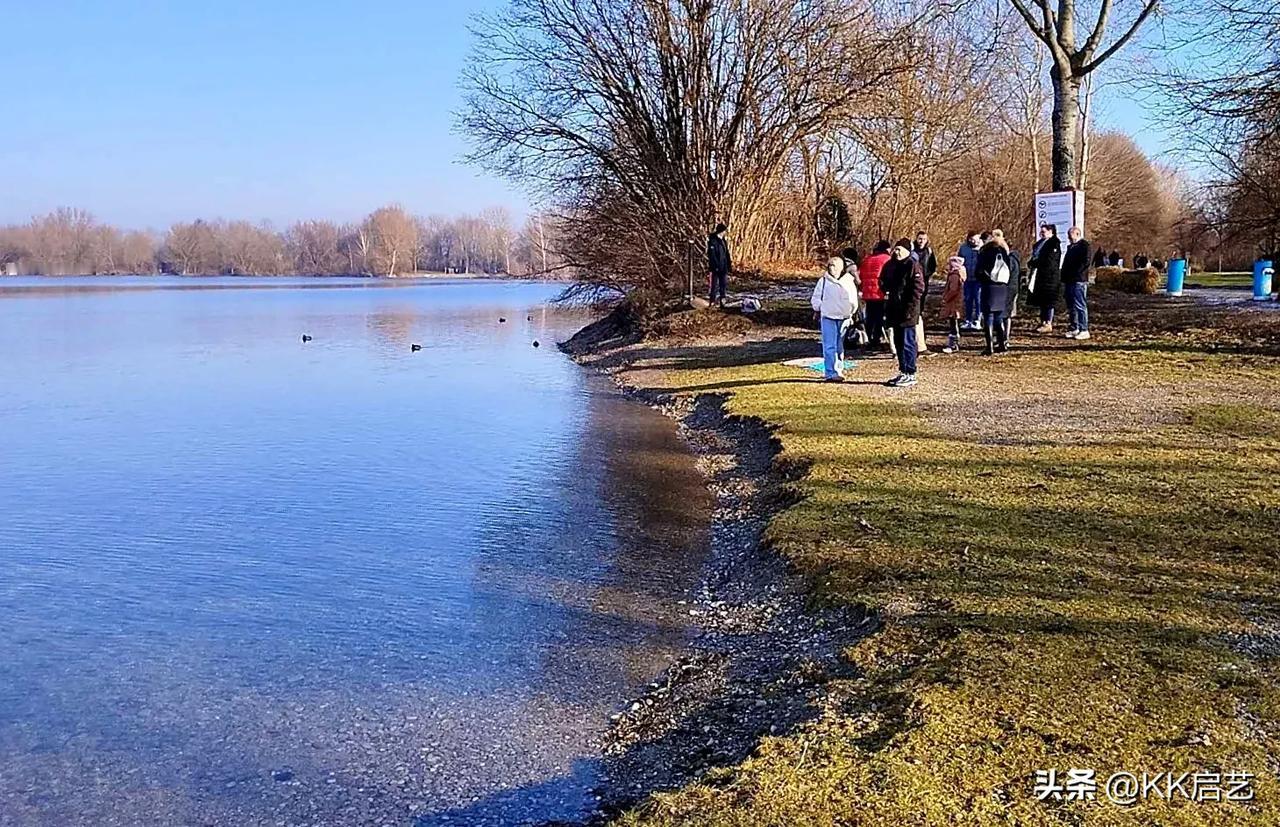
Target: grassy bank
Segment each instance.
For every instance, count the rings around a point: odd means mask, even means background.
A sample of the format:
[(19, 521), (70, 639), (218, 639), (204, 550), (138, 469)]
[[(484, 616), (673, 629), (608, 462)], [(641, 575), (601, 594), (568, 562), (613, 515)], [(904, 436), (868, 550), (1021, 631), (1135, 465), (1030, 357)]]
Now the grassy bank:
[[(845, 386), (825, 385), (780, 361), (816, 351), (812, 332), (761, 328), (705, 340), (642, 343), (602, 356), (630, 382), (682, 394), (727, 393), (730, 412), (773, 424), (800, 501), (771, 522), (767, 540), (813, 582), (813, 600), (868, 604), (884, 618), (883, 631), (845, 653), (858, 674), (833, 682), (815, 723), (763, 742), (746, 763), (714, 771), (699, 784), (655, 797), (620, 819), (626, 825), (902, 824), (1280, 824), (1280, 682), (1280, 397), (1280, 319), (1131, 297), (1109, 297), (1097, 310), (1096, 339), (1087, 344), (1023, 337), (1021, 351), (992, 361), (972, 354), (924, 360), (918, 390), (897, 393), (878, 384), (894, 372), (886, 359), (861, 362)], [(1219, 772), (1252, 772), (1252, 803), (1146, 800), (1125, 808), (1107, 802), (1100, 784), (1095, 801), (1039, 801), (1033, 794), (1034, 771), (1092, 767), (1101, 783), (1113, 772)]]

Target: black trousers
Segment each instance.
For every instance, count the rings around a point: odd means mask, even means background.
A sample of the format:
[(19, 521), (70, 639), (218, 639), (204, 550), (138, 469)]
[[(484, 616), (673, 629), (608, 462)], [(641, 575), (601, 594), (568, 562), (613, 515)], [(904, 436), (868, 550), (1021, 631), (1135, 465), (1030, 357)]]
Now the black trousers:
[(710, 282), (710, 301), (715, 302), (718, 300), (723, 300), (727, 294), (727, 290), (728, 272), (712, 272)]

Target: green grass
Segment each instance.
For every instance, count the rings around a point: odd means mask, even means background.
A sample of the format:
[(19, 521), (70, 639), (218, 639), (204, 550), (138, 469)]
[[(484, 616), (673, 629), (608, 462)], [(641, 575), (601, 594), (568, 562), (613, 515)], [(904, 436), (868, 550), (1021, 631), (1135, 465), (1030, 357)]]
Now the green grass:
[(1251, 272), (1221, 272), (1215, 273), (1201, 272), (1199, 273), (1189, 273), (1185, 279), (1186, 286), (1191, 287), (1220, 288), (1236, 288), (1251, 289), (1253, 284), (1253, 276)]
[[(1246, 657), (1235, 642), (1280, 619), (1280, 415), (1256, 406), (1211, 401), (1190, 407), (1187, 419), (1129, 439), (1048, 438), (1018, 445), (992, 445), (949, 434), (907, 404), (818, 384), (772, 381), (794, 378), (784, 367), (760, 365), (728, 369), (669, 370), (663, 384), (734, 387), (729, 410), (776, 424), (784, 459), (811, 468), (795, 486), (804, 499), (771, 522), (767, 539), (813, 580), (815, 599), (870, 605), (884, 613), (885, 628), (847, 653), (861, 675), (833, 684), (831, 708), (814, 723), (786, 736), (767, 739), (751, 759), (675, 793), (658, 795), (619, 820), (626, 825), (1107, 825), (1280, 823), (1280, 789), (1269, 756), (1280, 755), (1280, 670), (1273, 656)], [(1095, 768), (1102, 779), (1114, 771), (1248, 771), (1256, 774), (1254, 804), (1148, 801), (1126, 809), (1103, 801), (1043, 803), (1031, 794), (1035, 769)], [(1138, 373), (1149, 367), (1138, 355), (1125, 364)], [(1280, 380), (1280, 368), (1268, 363), (1270, 381)]]

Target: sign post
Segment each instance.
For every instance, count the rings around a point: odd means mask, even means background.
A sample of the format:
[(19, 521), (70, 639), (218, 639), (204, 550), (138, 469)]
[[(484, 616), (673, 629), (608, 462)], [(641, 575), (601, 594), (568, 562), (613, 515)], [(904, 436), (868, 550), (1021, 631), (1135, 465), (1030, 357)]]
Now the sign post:
[(1035, 200), (1036, 231), (1042, 224), (1056, 224), (1059, 237), (1065, 238), (1068, 229), (1073, 226), (1079, 226), (1084, 233), (1084, 191), (1067, 190), (1058, 192), (1036, 193)]

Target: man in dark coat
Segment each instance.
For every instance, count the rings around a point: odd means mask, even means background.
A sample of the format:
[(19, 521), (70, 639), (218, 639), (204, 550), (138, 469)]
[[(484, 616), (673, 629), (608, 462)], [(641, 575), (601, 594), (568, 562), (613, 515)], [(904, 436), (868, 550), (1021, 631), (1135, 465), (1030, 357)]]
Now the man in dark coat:
[(1062, 248), (1055, 224), (1044, 224), (1041, 228), (1041, 237), (1028, 264), (1034, 271), (1034, 288), (1031, 293), (1030, 302), (1040, 308), (1040, 326), (1036, 329), (1036, 333), (1048, 333), (1052, 331), (1056, 304), (1061, 287), (1061, 275)]
[(903, 237), (893, 248), (890, 260), (885, 264), (880, 277), (880, 286), (885, 298), (885, 325), (892, 330), (896, 346), (900, 374), (887, 384), (894, 387), (910, 387), (916, 385), (917, 351), (916, 327), (921, 317), (921, 305), (925, 290), (924, 273), (919, 263), (913, 258), (911, 241)]
[(1071, 325), (1065, 337), (1078, 340), (1090, 339), (1087, 294), (1091, 256), (1091, 245), (1083, 236), (1080, 227), (1071, 227), (1068, 233), (1069, 244), (1066, 251), (1062, 266), (1061, 278), (1065, 287)]
[(727, 292), (728, 276), (732, 266), (730, 253), (726, 238), (727, 228), (725, 224), (719, 223), (708, 239), (707, 253), (710, 275), (710, 302), (723, 305)]
[(928, 352), (925, 336), (923, 318), (929, 290), (930, 281), (936, 273), (938, 266), (937, 259), (931, 247), (928, 234), (921, 229), (916, 235), (912, 248), (912, 257), (920, 264), (925, 280), (925, 291), (921, 298), (921, 319), (916, 328), (918, 350), (921, 354)]

